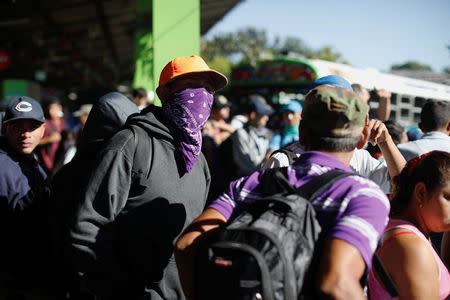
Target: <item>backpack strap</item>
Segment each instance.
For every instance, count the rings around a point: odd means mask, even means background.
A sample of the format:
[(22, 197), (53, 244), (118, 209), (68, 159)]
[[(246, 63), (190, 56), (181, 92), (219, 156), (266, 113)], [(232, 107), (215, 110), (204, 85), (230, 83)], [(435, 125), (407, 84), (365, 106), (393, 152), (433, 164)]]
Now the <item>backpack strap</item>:
[[(287, 156), (289, 164), (289, 165), (291, 164), (298, 158), (297, 153), (289, 149), (284, 146), (284, 147), (277, 150), (273, 152), (270, 156), (271, 157), (277, 153), (281, 153)], [(293, 144), (291, 143), (286, 146)]]
[(261, 180), (261, 186), (263, 186), (263, 194), (268, 195), (280, 193), (297, 193), (307, 199), (312, 200), (323, 191), (336, 181), (344, 177), (356, 174), (336, 169), (317, 176), (312, 179), (298, 188), (293, 187), (289, 181), (287, 175), (287, 171), (288, 167), (283, 167), (281, 168), (267, 169), (264, 174)]
[(152, 140), (144, 129), (138, 125), (134, 124), (129, 124), (129, 127), (133, 133), (136, 147), (133, 160), (132, 175), (132, 181), (141, 187), (145, 188), (150, 185), (150, 174), (152, 163), (153, 158), (152, 153), (153, 145)]
[(375, 253), (374, 253), (372, 261), (372, 266), (378, 275), (386, 290), (392, 298), (398, 297), (398, 291), (391, 278), (385, 269), (377, 254)]
[(322, 174), (317, 176), (312, 179), (297, 189), (297, 193), (305, 198), (310, 200), (310, 201), (314, 199), (321, 193), (335, 182), (340, 179), (349, 176), (354, 175), (358, 176), (356, 174), (337, 169), (335, 169)]
[(263, 176), (260, 180), (260, 184), (262, 187), (262, 194), (267, 195), (291, 193), (296, 193), (296, 189), (292, 186), (287, 177), (287, 167), (278, 168), (268, 169), (265, 170)]

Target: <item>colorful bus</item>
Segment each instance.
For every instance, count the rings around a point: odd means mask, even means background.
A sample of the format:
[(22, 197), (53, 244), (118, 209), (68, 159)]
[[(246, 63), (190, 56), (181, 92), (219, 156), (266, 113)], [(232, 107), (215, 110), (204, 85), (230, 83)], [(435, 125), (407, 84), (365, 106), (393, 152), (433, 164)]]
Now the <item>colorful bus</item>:
[[(283, 58), (271, 59), (261, 61), (257, 69), (247, 66), (241, 66), (234, 69), (231, 74), (230, 89), (230, 96), (238, 108), (246, 104), (247, 95), (254, 93), (262, 94), (271, 105), (278, 109), (292, 99), (303, 101), (308, 86), (316, 79), (328, 75), (338, 75), (344, 77), (351, 83), (359, 83), (370, 91), (375, 87), (379, 89), (387, 89), (392, 93), (391, 102), (391, 118), (406, 127), (417, 126), (419, 120), (421, 108), (426, 101), (432, 99), (450, 101), (450, 86), (381, 72), (374, 69), (359, 69), (348, 65), (313, 59), (305, 59), (287, 57)], [(375, 99), (371, 99), (370, 103), (372, 111), (377, 109), (378, 103)]]

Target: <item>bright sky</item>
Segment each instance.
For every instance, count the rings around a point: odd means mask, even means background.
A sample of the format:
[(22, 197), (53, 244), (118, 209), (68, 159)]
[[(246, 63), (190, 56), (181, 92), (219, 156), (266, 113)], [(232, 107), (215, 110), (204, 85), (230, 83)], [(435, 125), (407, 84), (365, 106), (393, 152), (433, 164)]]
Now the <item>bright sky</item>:
[(207, 38), (217, 33), (234, 32), (241, 28), (251, 26), (266, 30), (270, 38), (277, 35), (281, 37), (292, 36), (300, 38), (311, 48), (316, 49), (329, 45), (353, 66), (364, 68), (376, 68), (382, 71), (390, 70), (391, 65), (413, 60), (431, 66), (434, 71), (441, 72), (443, 68), (450, 65), (450, 52), (447, 47), (450, 43), (450, 0), (363, 0), (359, 1), (341, 0), (302, 1), (298, 0), (243, 0), (207, 33)]

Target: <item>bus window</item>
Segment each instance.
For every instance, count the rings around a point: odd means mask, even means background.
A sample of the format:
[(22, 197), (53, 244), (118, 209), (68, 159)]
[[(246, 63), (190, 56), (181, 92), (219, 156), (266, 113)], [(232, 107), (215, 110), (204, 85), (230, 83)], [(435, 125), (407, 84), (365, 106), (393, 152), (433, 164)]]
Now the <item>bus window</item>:
[(409, 109), (402, 108), (401, 111), (401, 119), (408, 120), (409, 118), (409, 111), (410, 113)]
[(396, 93), (392, 93), (391, 98), (391, 103), (392, 105), (396, 105), (397, 103), (397, 99), (398, 95)]
[(396, 120), (396, 111), (395, 110), (391, 110), (390, 117), (391, 120)]
[(415, 97), (415, 101), (414, 106), (417, 107), (422, 108), (426, 101), (426, 99), (421, 97)]

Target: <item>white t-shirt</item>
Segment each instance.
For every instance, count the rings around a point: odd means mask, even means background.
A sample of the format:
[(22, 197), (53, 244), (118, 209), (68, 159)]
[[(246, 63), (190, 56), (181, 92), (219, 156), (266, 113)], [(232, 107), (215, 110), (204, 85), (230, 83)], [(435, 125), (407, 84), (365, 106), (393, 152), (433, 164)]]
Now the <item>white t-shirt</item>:
[[(350, 162), (350, 166), (357, 174), (370, 179), (379, 185), (382, 190), (387, 194), (391, 192), (390, 178), (386, 163), (384, 160), (380, 161), (372, 157), (368, 151), (363, 149), (355, 149), (353, 156)], [(289, 165), (289, 160), (286, 154), (278, 152), (270, 157), (263, 165), (262, 168), (266, 169), (271, 168), (284, 167)], [(287, 147), (287, 149), (296, 152), (298, 157), (304, 151), (299, 143), (294, 143)]]
[(237, 130), (237, 129), (241, 128), (246, 124), (248, 120), (246, 116), (242, 115), (237, 115), (233, 117), (230, 124), (231, 124), (231, 126)]

